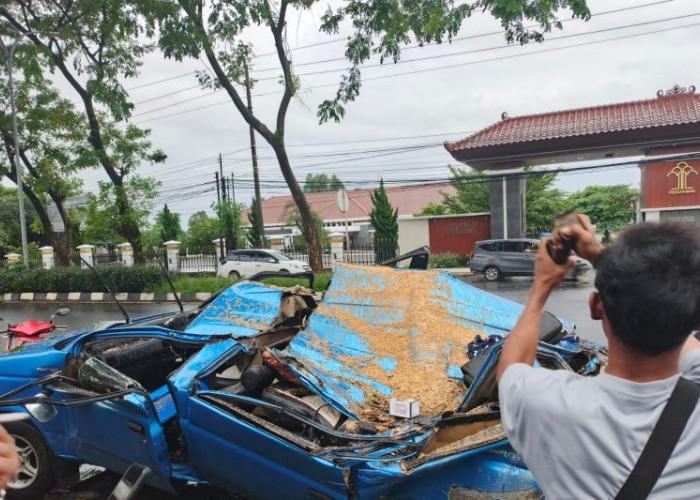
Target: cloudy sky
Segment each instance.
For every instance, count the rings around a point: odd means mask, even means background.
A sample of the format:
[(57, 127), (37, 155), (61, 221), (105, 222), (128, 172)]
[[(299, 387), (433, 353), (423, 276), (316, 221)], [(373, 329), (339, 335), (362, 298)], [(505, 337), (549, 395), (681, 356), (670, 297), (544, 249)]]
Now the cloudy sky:
[[(341, 60), (344, 51), (343, 34), (333, 38), (318, 32), (319, 18), (327, 4), (317, 4), (311, 12), (289, 14), (288, 39), (302, 90), (288, 111), (287, 142), (294, 167), (300, 181), (310, 172), (336, 173), (349, 188), (370, 186), (381, 178), (392, 181), (442, 179), (447, 177), (446, 165), (455, 162), (441, 145), (446, 140), (457, 140), (498, 120), (505, 110), (510, 116), (652, 98), (658, 89), (668, 89), (675, 84), (700, 86), (700, 3), (693, 0), (590, 0), (591, 21), (567, 20), (562, 31), (553, 32), (543, 44), (507, 45), (497, 22), (483, 13), (467, 20), (457, 40), (450, 44), (405, 50), (400, 64), (370, 62), (364, 72), (360, 99), (348, 106), (346, 118), (339, 124), (318, 125), (316, 107), (323, 99), (332, 97), (346, 63)], [(151, 129), (154, 146), (163, 149), (169, 157), (165, 165), (142, 167), (142, 173), (160, 178), (164, 186), (158, 205), (165, 203), (183, 215), (183, 223), (196, 210), (208, 210), (216, 194), (212, 182), (221, 152), (225, 175), (236, 175), (236, 201), (248, 203), (252, 195), (252, 175), (247, 126), (224, 93), (198, 89), (194, 71), (207, 68), (205, 63), (196, 59), (177, 64), (156, 53), (147, 56), (140, 76), (126, 83), (136, 107), (132, 122)], [(253, 92), (255, 113), (271, 124), (280, 98), (279, 72), (270, 36), (257, 29), (249, 34), (255, 53), (253, 77), (259, 80)], [(637, 168), (560, 175), (559, 187), (572, 192), (590, 184), (639, 184)], [(263, 197), (287, 193), (270, 149), (258, 138)], [(86, 188), (93, 190), (101, 174), (97, 172), (86, 175)]]

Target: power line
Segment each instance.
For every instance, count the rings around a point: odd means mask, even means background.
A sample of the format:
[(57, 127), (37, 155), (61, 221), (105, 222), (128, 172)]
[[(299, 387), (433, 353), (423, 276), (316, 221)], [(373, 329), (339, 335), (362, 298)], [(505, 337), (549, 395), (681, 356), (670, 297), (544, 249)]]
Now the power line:
[[(591, 17), (596, 17), (626, 11), (639, 9), (671, 2), (676, 0), (661, 0), (640, 5), (627, 7), (594, 13)], [(348, 41), (349, 37), (345, 36), (330, 40), (323, 41), (295, 47), (290, 49), (292, 52), (325, 45)], [(466, 37), (455, 38), (450, 41), (457, 41), (466, 39), (490, 36), (503, 33), (503, 30), (479, 34)], [(275, 50), (270, 52), (257, 55), (254, 57), (266, 57), (278, 54)], [(538, 27), (540, 25), (530, 25), (524, 29), (530, 29)], [(577, 19), (567, 19), (560, 21), (563, 23), (570, 22)], [(432, 42), (424, 46), (436, 44)], [(409, 47), (404, 50), (415, 47)]]
[[(683, 19), (700, 15), (700, 13), (696, 13), (630, 24), (629, 25), (617, 26), (590, 31), (546, 38), (544, 42), (553, 41), (603, 33), (617, 30), (650, 25), (665, 22)], [(457, 52), (404, 60), (395, 61), (394, 65), (448, 57), (451, 57), (497, 50), (510, 47), (520, 47), (519, 45), (513, 44), (508, 44)], [(296, 64), (295, 67), (300, 67), (331, 62), (347, 61), (346, 57), (340, 57), (325, 60)], [(307, 76), (328, 73), (341, 70), (328, 70), (305, 73), (301, 73), (295, 76)], [(377, 63), (362, 65), (362, 69), (367, 68), (390, 66), (391, 64)], [(255, 72), (280, 71), (278, 67), (259, 69)], [(256, 81), (274, 80), (278, 77), (267, 77), (265, 78), (260, 78)], [(472, 37), (466, 37), (459, 39), (462, 40), (479, 37), (476, 35)], [(420, 46), (413, 46), (408, 49), (416, 48), (420, 48)]]
[[(535, 50), (528, 52), (519, 54), (515, 54), (460, 63), (421, 69), (387, 75), (382, 75), (374, 77), (363, 78), (363, 82), (373, 81), (422, 73), (456, 68), (490, 62), (510, 59), (535, 55), (591, 45), (656, 34), (671, 31), (693, 27), (700, 26), (700, 22), (685, 25), (660, 29), (646, 32), (631, 34), (599, 40), (589, 41), (541, 50)], [(135, 122), (136, 124), (163, 119), (209, 108), (231, 102), (229, 98), (225, 100), (208, 105)], [(337, 83), (318, 85), (304, 88), (306, 90), (333, 87), (338, 87)], [(182, 101), (162, 108), (175, 106), (187, 101)], [(283, 91), (267, 93), (266, 95), (278, 94), (282, 94)], [(134, 115), (137, 117), (142, 115)]]

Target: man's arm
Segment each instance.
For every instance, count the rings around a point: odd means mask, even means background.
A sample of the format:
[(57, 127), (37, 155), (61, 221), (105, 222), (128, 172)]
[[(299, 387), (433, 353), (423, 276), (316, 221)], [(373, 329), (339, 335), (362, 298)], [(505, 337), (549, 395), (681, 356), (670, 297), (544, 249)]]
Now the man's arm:
[(540, 249), (536, 257), (534, 282), (529, 295), (525, 308), (512, 331), (508, 335), (500, 357), (496, 378), (498, 382), (508, 366), (517, 363), (525, 363), (530, 365), (534, 362), (537, 346), (542, 312), (547, 299), (552, 289), (560, 283), (566, 273), (573, 265), (573, 260), (569, 259), (565, 265), (556, 265), (547, 252), (547, 240), (545, 237), (540, 245)]

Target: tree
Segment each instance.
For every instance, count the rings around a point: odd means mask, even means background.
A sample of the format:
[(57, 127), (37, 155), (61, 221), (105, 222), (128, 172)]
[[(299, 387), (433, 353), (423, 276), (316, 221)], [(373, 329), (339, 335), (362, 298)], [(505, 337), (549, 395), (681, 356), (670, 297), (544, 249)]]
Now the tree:
[(250, 224), (246, 231), (246, 239), (252, 248), (264, 248), (266, 245), (260, 232), (261, 222), (258, 217), (260, 213), (258, 208), (257, 199), (253, 197), (250, 209), (247, 214), (247, 217)]
[[(166, 58), (206, 58), (214, 73), (213, 77), (200, 72), (200, 82), (206, 87), (223, 88), (241, 116), (272, 147), (283, 176), (301, 215), (301, 229), (308, 244), (310, 265), (316, 272), (323, 268), (319, 237), (310, 207), (295, 175), (285, 145), (287, 112), (292, 99), (300, 89), (300, 78), (294, 73), (287, 42), (286, 23), (293, 10), (311, 10), (320, 0), (177, 0), (173, 2), (158, 0), (140, 0), (134, 3), (147, 17), (153, 28), (158, 27), (159, 44)], [(413, 41), (423, 44), (450, 40), (459, 30), (464, 19), (476, 9), (489, 10), (504, 27), (507, 40), (523, 43), (543, 39), (543, 33), (562, 26), (555, 16), (558, 9), (569, 8), (575, 17), (588, 18), (590, 14), (584, 0), (556, 0), (547, 2), (523, 0), (488, 0), (466, 4), (440, 0), (368, 2), (364, 0), (348, 0), (335, 10), (329, 7), (320, 19), (320, 28), (324, 33), (336, 35), (345, 19), (350, 22), (354, 33), (349, 36), (345, 54), (351, 65), (346, 75), (342, 78), (335, 98), (321, 102), (317, 115), (322, 124), (330, 120), (340, 121), (345, 114), (345, 105), (358, 97), (361, 83), (360, 66), (374, 54), (379, 54), (382, 60), (399, 60), (401, 47)], [(249, 109), (235, 84), (253, 85), (252, 80), (245, 81), (246, 69), (250, 64), (251, 46), (243, 42), (248, 30), (261, 26), (267, 30), (274, 43), (282, 77), (283, 92), (273, 125), (269, 126)], [(539, 26), (538, 30), (527, 27), (533, 21)]]
[[(235, 203), (230, 200), (227, 200), (220, 203), (214, 203), (212, 207), (217, 213), (220, 226), (218, 234), (222, 235), (227, 241), (226, 249), (237, 249), (245, 243), (241, 220), (241, 215), (243, 211), (243, 205)], [(228, 241), (229, 237), (235, 242), (235, 246)], [(229, 230), (231, 234), (228, 234)]]
[[(5, 187), (0, 183), (0, 255), (4, 256), (10, 247), (21, 247), (21, 239), (19, 217), (19, 206), (17, 192), (17, 188)], [(37, 218), (35, 211), (27, 199), (25, 199), (25, 212), (27, 217), (28, 227), (30, 230), (35, 226), (35, 222)], [(30, 231), (28, 235), (29, 240), (37, 241), (40, 236)]]
[[(157, 195), (159, 182), (149, 177), (142, 177), (134, 175), (117, 190), (112, 183), (103, 181), (98, 182), (99, 194), (89, 193), (87, 213), (85, 224), (84, 236), (87, 241), (98, 242), (111, 245), (121, 243), (123, 235), (120, 230), (127, 223), (133, 223), (139, 228), (148, 226), (148, 218), (152, 212), (153, 202)], [(123, 202), (123, 198), (128, 199), (129, 210), (123, 214), (116, 207)], [(139, 230), (138, 248), (142, 248), (144, 241)]]
[(320, 192), (337, 191), (345, 187), (342, 182), (334, 173), (331, 177), (324, 173), (315, 174), (309, 173), (306, 177), (303, 190), (306, 193)]
[(526, 181), (526, 217), (527, 231), (528, 235), (535, 237), (542, 232), (551, 230), (554, 219), (557, 215), (568, 209), (567, 197), (564, 192), (553, 187), (557, 178), (557, 173), (538, 173), (534, 170), (526, 167), (525, 172), (527, 176)]
[[(122, 0), (73, 0), (67, 3), (48, 0), (1, 0), (0, 5), (0, 16), (6, 21), (5, 32), (19, 32), (38, 49), (36, 57), (19, 59), (17, 64), (33, 71), (41, 71), (46, 67), (53, 72), (58, 71), (66, 80), (81, 102), (88, 127), (86, 136), (99, 163), (107, 175), (112, 186), (111, 207), (118, 212), (113, 230), (133, 246), (136, 260), (141, 260), (141, 247), (139, 221), (134, 218), (140, 211), (131, 207), (131, 200), (127, 193), (133, 192), (137, 185), (127, 186), (127, 178), (142, 161), (165, 161), (164, 153), (143, 148), (148, 132), (131, 125), (120, 128), (117, 123), (128, 119), (133, 108), (119, 79), (137, 74), (143, 55), (152, 49), (152, 45), (142, 42), (146, 31), (136, 10)], [(113, 138), (118, 129), (118, 135), (126, 141), (117, 145), (123, 147), (109, 149), (110, 132)], [(129, 141), (133, 139), (139, 144), (134, 147)]]
[(156, 220), (156, 225), (158, 229), (161, 242), (177, 240), (182, 236), (182, 230), (180, 224), (180, 215), (169, 210), (167, 204), (165, 204), (163, 210), (158, 213)]
[(198, 211), (191, 216), (188, 222), (188, 227), (187, 234), (185, 238), (185, 243), (187, 247), (191, 247), (199, 249), (211, 247), (213, 245), (213, 241), (219, 238), (219, 222), (217, 218), (208, 216), (205, 211)]
[(608, 230), (616, 230), (634, 221), (635, 217), (635, 201), (639, 195), (638, 191), (626, 185), (613, 185), (611, 186), (589, 186), (581, 191), (574, 193), (569, 197), (568, 204), (578, 212), (588, 215), (599, 231)]
[(398, 209), (393, 209), (386, 193), (382, 178), (379, 188), (369, 195), (374, 206), (370, 212), (370, 221), (375, 231), (374, 236), (374, 248), (376, 260), (378, 263), (395, 257), (398, 247)]
[[(453, 195), (442, 192), (443, 204), (439, 204), (429, 203), (418, 215), (439, 215), (490, 212), (490, 177), (480, 172), (453, 167), (449, 167), (452, 175), (450, 182), (457, 192)], [(527, 234), (536, 235), (543, 231), (551, 228), (555, 216), (566, 210), (569, 204), (564, 193), (560, 190), (553, 187), (557, 177), (557, 173), (545, 172), (538, 172), (530, 168), (525, 168), (523, 173), (526, 177), (526, 212)]]
[[(301, 215), (298, 208), (292, 199), (285, 206), (280, 220), (288, 227), (294, 227), (301, 230), (303, 224)], [(317, 212), (311, 210), (311, 214), (314, 226), (319, 237), (320, 244), (324, 247), (328, 246), (329, 240), (328, 233), (325, 229), (323, 220)], [(298, 241), (295, 240), (295, 249), (304, 250), (308, 250), (308, 244), (300, 245)]]
[[(64, 204), (67, 199), (79, 193), (82, 182), (76, 174), (79, 170), (97, 165), (96, 159), (89, 149), (84, 133), (86, 122), (75, 110), (74, 105), (66, 99), (60, 98), (59, 94), (41, 74), (26, 70), (24, 79), (16, 85), (16, 109), (18, 117), (19, 152), (22, 170), (26, 171), (23, 177), (23, 191), (35, 210), (44, 241), (55, 248), (59, 264), (68, 265), (74, 230), (73, 218)], [(16, 183), (15, 151), (11, 117), (9, 113), (9, 90), (3, 77), (0, 90), (4, 111), (0, 111), (0, 149), (6, 154), (0, 161), (0, 173)], [(62, 221), (64, 232), (58, 237), (48, 213), (48, 198), (52, 201)]]

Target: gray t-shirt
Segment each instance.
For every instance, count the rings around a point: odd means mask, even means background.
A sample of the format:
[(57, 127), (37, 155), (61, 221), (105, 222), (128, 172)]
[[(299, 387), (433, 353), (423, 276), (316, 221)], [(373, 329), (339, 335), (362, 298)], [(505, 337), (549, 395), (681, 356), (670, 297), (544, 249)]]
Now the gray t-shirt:
[[(508, 367), (500, 380), (499, 395), (503, 427), (515, 450), (521, 455), (548, 499), (610, 499), (615, 497), (636, 463), (675, 385), (679, 375), (667, 379), (646, 383), (637, 383), (606, 374), (594, 377), (586, 377), (562, 370), (555, 371), (519, 363)], [(692, 415), (662, 475), (652, 491), (650, 498), (669, 499), (700, 498), (700, 404)], [(679, 364), (680, 373), (700, 384), (700, 349), (684, 355)]]

